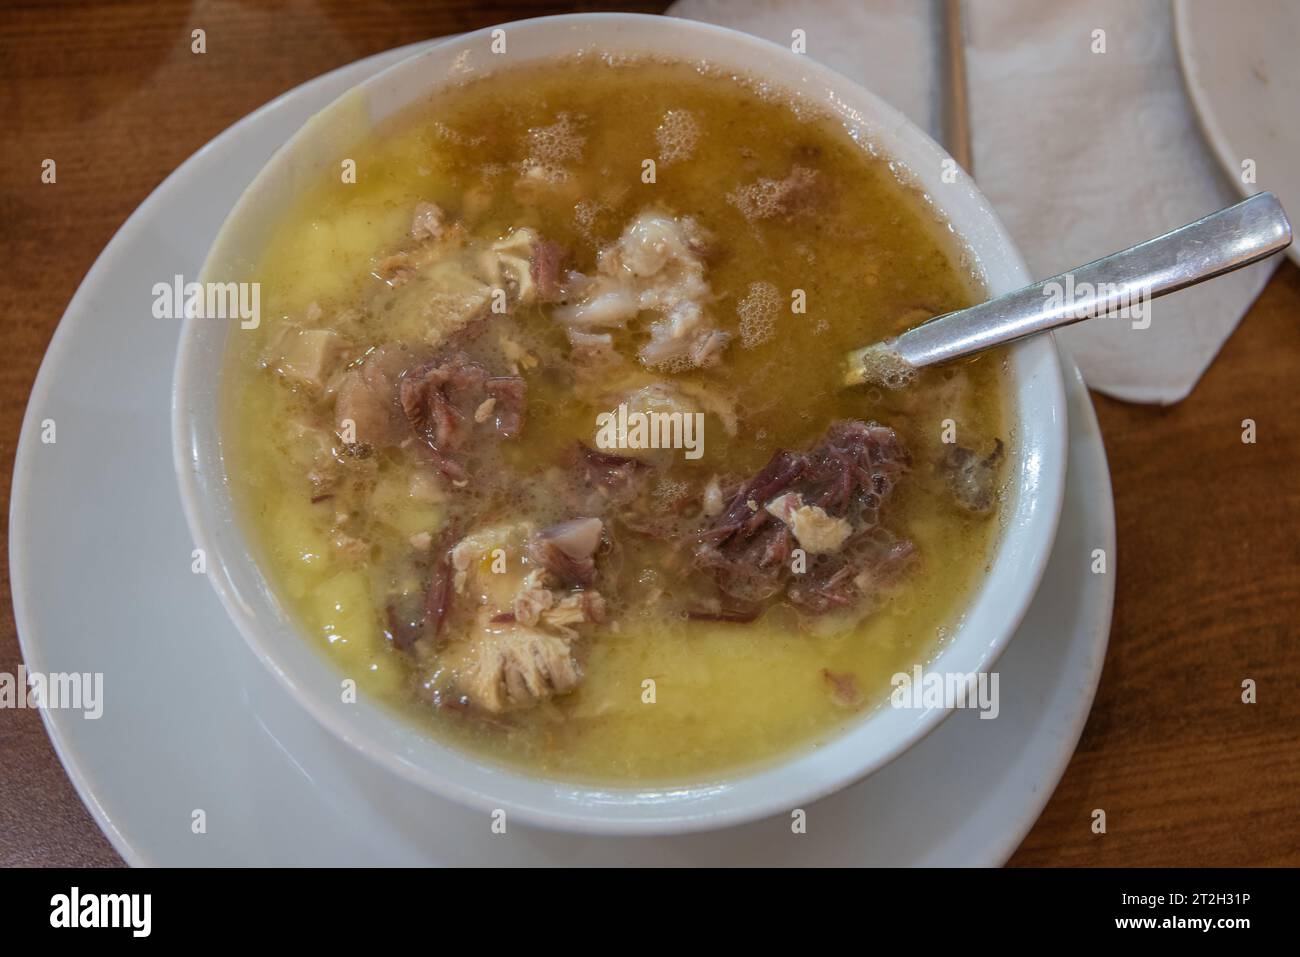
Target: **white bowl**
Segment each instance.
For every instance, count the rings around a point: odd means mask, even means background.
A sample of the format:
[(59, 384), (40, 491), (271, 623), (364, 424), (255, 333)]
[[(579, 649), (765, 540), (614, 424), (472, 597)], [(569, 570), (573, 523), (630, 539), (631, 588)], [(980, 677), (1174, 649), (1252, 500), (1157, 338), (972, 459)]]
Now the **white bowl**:
[[(445, 745), (376, 702), (342, 703), (339, 672), (292, 620), (253, 559), (227, 484), (220, 419), (223, 360), (233, 323), (189, 318), (182, 329), (173, 394), (175, 461), (183, 504), (197, 547), (204, 549), (213, 586), (250, 647), (297, 700), (331, 731), (385, 767), (445, 797), (538, 826), (597, 833), (640, 834), (680, 832), (732, 825), (802, 807), (882, 767), (936, 727), (949, 711), (877, 708), (838, 737), (755, 770), (679, 786), (626, 788), (580, 785), (519, 773)], [(338, 165), (341, 147), (360, 132), (447, 84), (523, 62), (576, 52), (655, 54), (709, 62), (771, 81), (825, 107), (860, 140), (904, 166), (966, 246), (995, 295), (1031, 281), (1021, 258), (982, 194), (963, 173), (954, 184), (942, 182), (946, 153), (901, 114), (858, 86), (803, 56), (739, 32), (679, 19), (625, 14), (586, 14), (529, 20), (504, 26), (509, 55), (490, 53), (491, 30), (482, 30), (437, 44), (365, 81), (316, 116), (275, 154), (227, 218), (204, 265), (201, 281), (245, 275), (259, 258), (272, 227), (305, 187)], [(971, 673), (989, 670), (1012, 636), (1036, 589), (1051, 550), (1063, 494), (1067, 437), (1063, 381), (1053, 341), (1042, 335), (1013, 347), (1009, 358), (1013, 395), (1008, 495), (1002, 507), (1003, 526), (990, 568), (956, 629), (930, 666), (934, 671)]]

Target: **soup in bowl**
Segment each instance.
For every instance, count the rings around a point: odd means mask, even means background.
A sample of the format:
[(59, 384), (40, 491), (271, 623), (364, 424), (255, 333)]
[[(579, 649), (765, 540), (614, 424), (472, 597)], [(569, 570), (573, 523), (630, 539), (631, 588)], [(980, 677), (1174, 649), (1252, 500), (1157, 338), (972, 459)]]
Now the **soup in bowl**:
[(176, 379), (177, 464), (187, 515), (223, 602), (254, 650), (321, 722), (374, 758), (441, 794), (542, 825), (631, 833), (713, 827), (792, 809), (878, 768), (937, 724), (952, 702), (896, 693), (929, 672), (967, 676), (989, 669), (1015, 629), (1045, 566), (1061, 501), (1065, 450), (1061, 375), (1048, 338), (861, 388), (842, 386), (849, 350), (1028, 281), (1018, 256), (975, 188), (920, 131), (868, 93), (807, 60), (747, 36), (686, 21), (621, 14), (532, 20), (443, 42), (362, 84), (316, 117), (273, 158), (226, 221), (200, 277), (209, 288), (256, 287), (254, 320), (186, 319)]

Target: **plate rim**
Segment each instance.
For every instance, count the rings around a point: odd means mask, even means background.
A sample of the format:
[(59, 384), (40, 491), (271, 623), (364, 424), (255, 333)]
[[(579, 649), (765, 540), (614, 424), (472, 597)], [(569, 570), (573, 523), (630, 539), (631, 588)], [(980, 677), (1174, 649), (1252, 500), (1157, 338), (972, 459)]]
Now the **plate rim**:
[[(33, 465), (40, 401), (49, 393), (55, 367), (62, 363), (75, 338), (67, 317), (83, 307), (91, 282), (129, 251), (131, 233), (174, 193), (190, 170), (220, 142), (235, 136), (269, 112), (340, 73), (363, 68), (370, 61), (402, 57), (446, 38), (441, 38), (405, 45), (348, 63), (313, 78), (281, 94), (239, 119), (199, 148), (154, 189), (125, 220), (94, 261), (63, 312), (33, 382), (16, 447), (9, 514), (10, 532), (11, 591), (21, 658), (39, 671), (40, 647), (24, 636), (32, 634), (31, 585), (20, 551), (31, 536), (27, 521), (20, 506), (32, 492)], [(1061, 740), (1070, 740), (1070, 746), (1060, 748), (1045, 777), (1054, 783), (1045, 792), (1036, 812), (1010, 828), (1000, 847), (989, 846), (989, 858), (999, 864), (1006, 861), (1034, 826), (1068, 766), (1088, 718), (1100, 678), (1113, 614), (1114, 594), (1113, 577), (1108, 577), (1104, 608), (1093, 612), (1104, 626), (1093, 673), (1087, 683), (1088, 708), (1080, 709), (1074, 726)], [(41, 708), (41, 717), (53, 748), (80, 799), (118, 854), (131, 866), (157, 865), (122, 831), (99, 800), (79, 761), (73, 760), (72, 746), (59, 729), (56, 714)], [(1090, 398), (1073, 359), (1062, 355), (1067, 396), (1080, 389), (1087, 414), (1084, 422), (1069, 416), (1071, 431), (1091, 420), (1105, 481), (1104, 494), (1096, 500), (1104, 509), (1109, 543), (1115, 539), (1114, 510), (1108, 463)]]

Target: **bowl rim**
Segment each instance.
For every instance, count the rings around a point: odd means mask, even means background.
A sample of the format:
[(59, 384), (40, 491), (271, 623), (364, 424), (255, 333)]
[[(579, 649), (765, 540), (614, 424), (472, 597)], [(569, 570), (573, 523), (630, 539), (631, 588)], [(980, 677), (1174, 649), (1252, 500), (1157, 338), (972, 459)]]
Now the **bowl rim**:
[[(613, 786), (540, 777), (493, 763), (433, 738), (387, 708), (362, 696), (346, 709), (337, 700), (341, 670), (285, 618), (273, 591), (262, 577), (246, 543), (237, 556), (219, 541), (243, 539), (231, 516), (221, 434), (203, 419), (221, 420), (220, 402), (203, 405), (196, 398), (221, 386), (204, 375), (204, 352), (219, 334), (222, 354), (228, 327), (216, 332), (210, 321), (187, 317), (182, 322), (172, 392), (173, 455), (182, 505), (194, 542), (207, 555), (207, 576), (250, 649), (297, 702), (333, 734), (380, 765), (440, 796), (537, 826), (576, 832), (628, 835), (682, 833), (740, 824), (799, 808), (876, 772), (933, 731), (953, 710), (938, 705), (917, 710), (895, 721), (887, 741), (857, 741), (893, 710), (882, 706), (858, 716), (821, 744), (805, 745), (770, 760), (690, 784)], [(499, 24), (433, 43), (363, 81), (316, 114), (272, 155), (224, 220), (199, 273), (205, 281), (244, 219), (252, 214), (320, 124), (358, 93), (387, 92), (424, 65), (488, 42), (496, 29), (515, 39), (556, 34), (589, 42), (602, 31), (619, 49), (691, 61), (710, 59), (783, 89), (824, 94), (823, 106), (880, 148), (881, 154), (904, 163), (920, 188), (951, 158), (926, 134), (882, 100), (849, 79), (780, 45), (724, 27), (672, 17), (623, 13), (579, 13)], [(1013, 368), (1011, 419), (1037, 425), (1013, 444), (1030, 476), (1029, 487), (1018, 487), (984, 576), (934, 663), (941, 664), (959, 644), (978, 671), (990, 668), (1011, 641), (1046, 569), (1063, 503), (1067, 443), (1064, 380), (1051, 335), (1013, 344), (1007, 356)], [(994, 295), (1030, 282), (1028, 270), (1001, 222), (969, 177), (957, 167), (948, 203), (929, 193), (933, 207), (974, 256)], [(968, 621), (972, 610), (995, 607), (1002, 622), (981, 644)], [(1022, 566), (1004, 574), (1010, 596), (987, 595), (996, 573), (1015, 557)], [(410, 103), (443, 86), (452, 77), (439, 70)], [(707, 55), (678, 54), (672, 41), (704, 44)], [(1039, 404), (1026, 411), (1024, 391), (1029, 390)], [(213, 497), (225, 492), (223, 515)], [(297, 643), (274, 642), (272, 631)], [(279, 612), (279, 621), (269, 624), (265, 615)], [(865, 759), (855, 748), (866, 743)]]

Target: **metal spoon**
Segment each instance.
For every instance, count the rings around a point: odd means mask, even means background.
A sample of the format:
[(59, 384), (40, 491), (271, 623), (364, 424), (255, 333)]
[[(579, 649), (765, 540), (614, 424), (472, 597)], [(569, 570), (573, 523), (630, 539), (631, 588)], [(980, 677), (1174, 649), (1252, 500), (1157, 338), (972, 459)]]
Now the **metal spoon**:
[(1292, 240), (1292, 228), (1282, 207), (1271, 193), (1263, 192), (1178, 229), (1057, 276), (976, 305), (936, 317), (893, 338), (849, 354), (845, 385), (874, 381), (892, 384), (906, 380), (914, 369), (963, 357), (1043, 331), (1147, 304), (1149, 300), (1237, 269), (1284, 250)]

